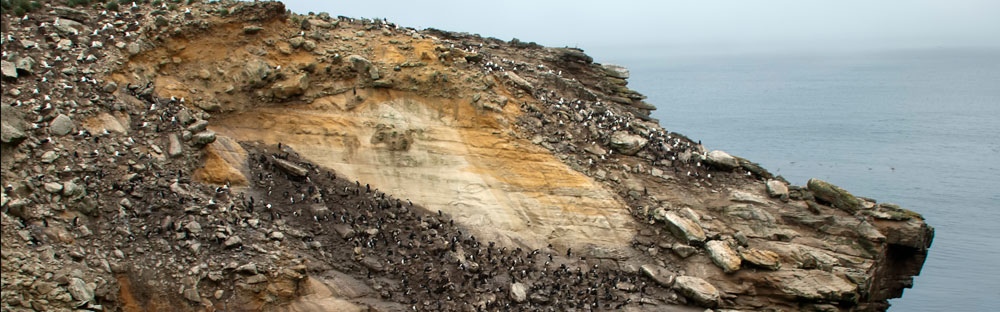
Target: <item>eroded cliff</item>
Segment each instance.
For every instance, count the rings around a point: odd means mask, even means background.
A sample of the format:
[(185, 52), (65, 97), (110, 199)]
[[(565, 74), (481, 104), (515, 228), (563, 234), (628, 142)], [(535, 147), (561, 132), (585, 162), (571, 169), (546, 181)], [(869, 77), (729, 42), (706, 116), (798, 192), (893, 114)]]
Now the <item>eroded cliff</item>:
[(4, 13), (3, 34), (3, 306), (12, 309), (195, 310), (560, 310), (695, 310), (699, 307), (744, 310), (885, 310), (889, 298), (899, 297), (922, 266), (934, 232), (919, 215), (894, 205), (858, 197), (818, 179), (796, 187), (747, 160), (705, 147), (658, 124), (641, 94), (627, 88), (628, 69), (597, 63), (581, 51), (430, 29), (417, 31), (382, 20), (289, 14), (279, 2), (220, 2), (179, 5), (126, 4), (119, 12), (47, 5), (21, 18)]

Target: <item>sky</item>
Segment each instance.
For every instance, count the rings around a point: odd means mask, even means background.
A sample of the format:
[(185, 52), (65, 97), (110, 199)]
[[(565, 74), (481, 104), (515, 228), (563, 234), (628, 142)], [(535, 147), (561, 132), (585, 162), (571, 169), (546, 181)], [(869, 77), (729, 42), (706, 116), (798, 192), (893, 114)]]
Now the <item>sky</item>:
[(507, 40), (515, 38), (548, 46), (573, 46), (582, 48), (592, 55), (640, 53), (699, 54), (839, 52), (950, 48), (1000, 48), (1000, 0), (960, 0), (938, 1), (916, 0), (867, 0), (807, 1), (803, 0), (739, 1), (704, 0), (694, 1), (597, 1), (585, 0), (551, 1), (360, 1), (285, 0), (286, 6), (295, 13), (321, 12), (352, 17), (385, 18), (400, 25), (421, 29), (430, 27), (444, 30), (466, 32)]

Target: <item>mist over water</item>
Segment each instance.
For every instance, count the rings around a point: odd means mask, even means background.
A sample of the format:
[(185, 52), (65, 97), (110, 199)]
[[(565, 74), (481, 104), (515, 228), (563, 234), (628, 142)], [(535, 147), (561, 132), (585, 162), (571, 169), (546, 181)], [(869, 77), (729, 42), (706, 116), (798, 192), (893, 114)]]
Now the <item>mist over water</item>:
[(708, 149), (720, 149), (759, 163), (799, 186), (813, 177), (833, 182), (858, 195), (894, 203), (923, 214), (937, 232), (921, 275), (915, 279), (915, 288), (906, 290), (902, 299), (893, 300), (891, 311), (986, 311), (1000, 306), (1000, 218), (1000, 50), (919, 50), (856, 54), (758, 55), (703, 57), (610, 57), (607, 61), (628, 65), (633, 75), (628, 86), (650, 97), (646, 100), (660, 108), (652, 114), (665, 128), (704, 142)]

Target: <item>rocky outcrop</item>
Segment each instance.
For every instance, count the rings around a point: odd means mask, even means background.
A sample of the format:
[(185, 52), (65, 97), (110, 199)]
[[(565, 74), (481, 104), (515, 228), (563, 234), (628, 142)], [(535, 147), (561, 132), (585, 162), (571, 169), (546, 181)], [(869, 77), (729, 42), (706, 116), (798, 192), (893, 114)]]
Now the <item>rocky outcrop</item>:
[(810, 180), (805, 187), (791, 184), (754, 163), (718, 150), (709, 152), (698, 142), (664, 128), (648, 115), (654, 107), (627, 86), (628, 68), (598, 63), (582, 51), (431, 29), (419, 31), (382, 20), (291, 14), (278, 2), (212, 1), (154, 7), (140, 3), (119, 7), (123, 11), (57, 7), (6, 20), (3, 69), (2, 222), (4, 310), (424, 310), (698, 310), (705, 307), (738, 310), (882, 310), (918, 275), (934, 233), (920, 215), (897, 206), (858, 197), (820, 180)]

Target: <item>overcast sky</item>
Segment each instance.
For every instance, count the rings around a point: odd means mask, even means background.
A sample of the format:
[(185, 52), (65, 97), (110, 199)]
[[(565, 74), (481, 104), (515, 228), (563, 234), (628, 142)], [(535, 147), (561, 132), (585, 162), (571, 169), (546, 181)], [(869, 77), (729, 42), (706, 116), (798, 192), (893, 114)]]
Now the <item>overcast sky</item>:
[(523, 41), (534, 41), (547, 46), (578, 46), (593, 54), (639, 52), (655, 50), (676, 54), (717, 54), (754, 52), (781, 53), (828, 51), (856, 51), (923, 48), (1000, 47), (1000, 0), (847, 0), (825, 1), (787, 0), (763, 1), (727, 1), (709, 0), (687, 1), (598, 1), (582, 0), (556, 1), (355, 1), (285, 0), (287, 7), (297, 13), (322, 12), (353, 17), (383, 17), (402, 25), (422, 29), (427, 27), (474, 33), (506, 40), (517, 37)]

